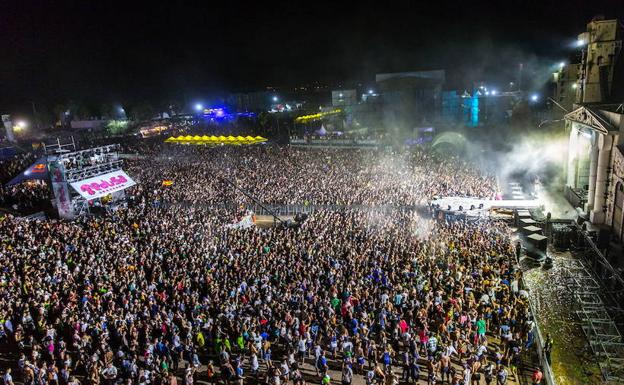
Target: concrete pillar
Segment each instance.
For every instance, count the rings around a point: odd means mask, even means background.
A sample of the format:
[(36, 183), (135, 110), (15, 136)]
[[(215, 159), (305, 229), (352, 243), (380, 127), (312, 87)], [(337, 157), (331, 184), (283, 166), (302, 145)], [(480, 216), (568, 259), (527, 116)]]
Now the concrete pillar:
[(576, 187), (576, 175), (577, 171), (575, 163), (575, 159), (577, 155), (578, 130), (574, 127), (573, 123), (570, 130), (569, 146), (568, 149), (567, 182), (567, 186), (574, 188)]
[(592, 210), (595, 197), (595, 191), (597, 174), (598, 158), (599, 152), (598, 143), (600, 134), (596, 132), (592, 132), (592, 143), (590, 153), (590, 166), (589, 183), (588, 198), (585, 210), (588, 214)]
[(593, 208), (590, 214), (590, 219), (593, 224), (601, 224), (605, 222), (605, 213), (603, 210), (603, 206), (607, 203), (604, 195), (606, 191), (607, 176), (607, 168), (609, 167), (613, 137), (609, 135), (600, 135), (599, 140), (599, 152), (598, 157), (597, 170)]

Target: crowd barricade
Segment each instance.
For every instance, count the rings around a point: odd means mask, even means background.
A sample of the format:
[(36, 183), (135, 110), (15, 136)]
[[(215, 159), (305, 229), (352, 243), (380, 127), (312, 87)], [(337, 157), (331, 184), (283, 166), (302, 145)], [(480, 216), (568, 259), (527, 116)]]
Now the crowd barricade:
[(377, 139), (369, 139), (347, 138), (290, 138), (290, 145), (307, 146), (317, 146), (330, 147), (334, 146), (339, 147), (358, 147), (375, 148), (380, 145), (380, 141)]
[[(534, 344), (538, 358), (538, 365), (542, 368), (543, 376), (543, 384), (548, 385), (556, 385), (557, 383), (550, 364), (544, 351), (545, 341), (538, 323), (535, 317), (536, 313), (534, 301), (529, 297), (529, 307), (532, 314), (535, 320), (535, 325), (533, 330), (534, 336)], [(524, 288), (524, 283), (521, 278), (519, 287)], [(517, 258), (516, 261), (519, 265), (519, 261)]]
[[(544, 351), (545, 341), (540, 327), (536, 317), (536, 306), (533, 300), (529, 296), (529, 305), (530, 311), (534, 318), (535, 322), (533, 331), (534, 335), (534, 342), (535, 348), (538, 358), (538, 365), (541, 367), (543, 375), (543, 384), (550, 385), (556, 385), (557, 383), (552, 368)], [(544, 229), (545, 235), (549, 238), (549, 242), (552, 242), (553, 234), (553, 227), (552, 229), (553, 222), (569, 224), (571, 221), (567, 220), (563, 221), (555, 221), (547, 220), (544, 224)], [(520, 288), (525, 288), (524, 280), (521, 277), (519, 284)], [(516, 262), (519, 266), (520, 261), (518, 256), (516, 256)]]
[(253, 203), (242, 205), (247, 209), (252, 211), (258, 215), (268, 215), (293, 216), (299, 214), (312, 214), (318, 210), (329, 211), (348, 210), (371, 211), (391, 211), (389, 210), (410, 211), (426, 208), (426, 206), (420, 206), (416, 205), (410, 206), (402, 206), (380, 205), (376, 206), (364, 205), (359, 205), (355, 204), (351, 205), (341, 204), (325, 204), (321, 205), (301, 204), (267, 205), (264, 207), (254, 203)]
[[(251, 211), (257, 215), (266, 215), (293, 216), (299, 214), (306, 214), (310, 215), (319, 210), (326, 211), (350, 210), (384, 212), (397, 211), (403, 212), (407, 211), (426, 210), (428, 205), (376, 205), (376, 206), (357, 204), (269, 204), (261, 205), (255, 202), (246, 203), (220, 202), (218, 203), (212, 203), (198, 204), (207, 208), (237, 210), (247, 210)], [(174, 203), (158, 201), (159, 202), (152, 202), (152, 206), (164, 208), (179, 205), (185, 207), (199, 205), (190, 201)]]

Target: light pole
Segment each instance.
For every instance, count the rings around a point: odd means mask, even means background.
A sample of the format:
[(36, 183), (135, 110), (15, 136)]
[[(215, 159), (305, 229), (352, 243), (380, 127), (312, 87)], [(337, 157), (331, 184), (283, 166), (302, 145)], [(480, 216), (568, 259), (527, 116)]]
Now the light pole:
[(39, 129), (39, 125), (37, 117), (37, 113), (34, 100), (33, 102), (32, 100), (31, 102), (33, 113), (33, 119), (35, 123), (35, 128)]

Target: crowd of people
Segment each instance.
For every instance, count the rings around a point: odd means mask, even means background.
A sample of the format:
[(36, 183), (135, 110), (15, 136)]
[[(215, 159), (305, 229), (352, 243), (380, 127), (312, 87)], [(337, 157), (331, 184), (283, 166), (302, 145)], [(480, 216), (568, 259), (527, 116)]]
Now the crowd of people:
[[(0, 221), (0, 351), (11, 359), (2, 376), (8, 385), (17, 380), (26, 384), (168, 384), (204, 382), (226, 384), (397, 384), (401, 383), (504, 384), (518, 379), (518, 370), (533, 339), (533, 320), (520, 286), (521, 272), (515, 269), (515, 247), (506, 224), (486, 220), (476, 223), (438, 221), (415, 207), (435, 195), (494, 196), (496, 189), (495, 180), (457, 159), (443, 159), (424, 151), (407, 154), (353, 150), (302, 150), (265, 146), (245, 148), (164, 148), (149, 146), (140, 158), (127, 162), (125, 169), (139, 183), (128, 191), (129, 205), (107, 214), (70, 221), (24, 221), (6, 214)], [(249, 197), (240, 190), (270, 204), (337, 204), (342, 206), (318, 210), (296, 227), (238, 228), (227, 225), (244, 210)], [(229, 201), (241, 206), (233, 210), (220, 206)]]
[[(450, 157), (446, 158), (427, 151), (414, 151), (406, 153), (357, 149), (302, 149), (291, 147), (257, 146), (249, 147), (187, 147), (159, 147), (147, 158), (132, 164), (130, 170), (140, 180), (158, 195), (155, 199), (170, 201), (213, 202), (224, 193), (228, 195), (221, 200), (246, 199), (236, 188), (224, 189), (224, 184), (232, 184), (264, 203), (279, 205), (317, 205), (412, 206), (425, 205), (435, 195), (466, 196), (493, 199), (497, 193), (497, 185), (494, 176), (481, 174), (477, 169), (457, 158)], [(172, 180), (173, 184), (167, 189), (160, 189), (159, 185), (163, 179)]]
[(14, 185), (7, 185), (11, 180), (21, 172), (28, 168), (36, 159), (35, 153), (30, 152), (15, 155), (8, 159), (0, 160), (0, 208), (29, 213), (34, 210), (40, 209), (45, 202), (49, 199), (49, 187), (42, 181), (31, 181)]

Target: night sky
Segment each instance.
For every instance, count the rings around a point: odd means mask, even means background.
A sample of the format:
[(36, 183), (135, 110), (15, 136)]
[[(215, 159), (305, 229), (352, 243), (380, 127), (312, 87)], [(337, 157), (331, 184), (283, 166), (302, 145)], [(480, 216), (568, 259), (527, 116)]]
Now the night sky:
[(489, 79), (502, 80), (511, 76), (519, 62), (545, 63), (569, 58), (573, 51), (568, 47), (590, 19), (597, 14), (624, 19), (624, 0), (497, 1), (458, 1), (360, 2), (350, 5), (333, 2), (274, 2), (206, 1), (199, 2), (153, 1), (147, 2), (98, 0), (29, 2), (8, 0), (0, 5), (0, 111), (4, 113), (29, 107), (30, 100), (49, 105), (83, 99), (93, 103), (146, 100), (154, 103), (210, 96), (229, 91), (252, 90), (267, 86), (292, 86), (316, 80), (330, 83), (356, 81), (372, 82), (375, 73), (440, 68), (447, 69), (450, 82), (458, 83)]

